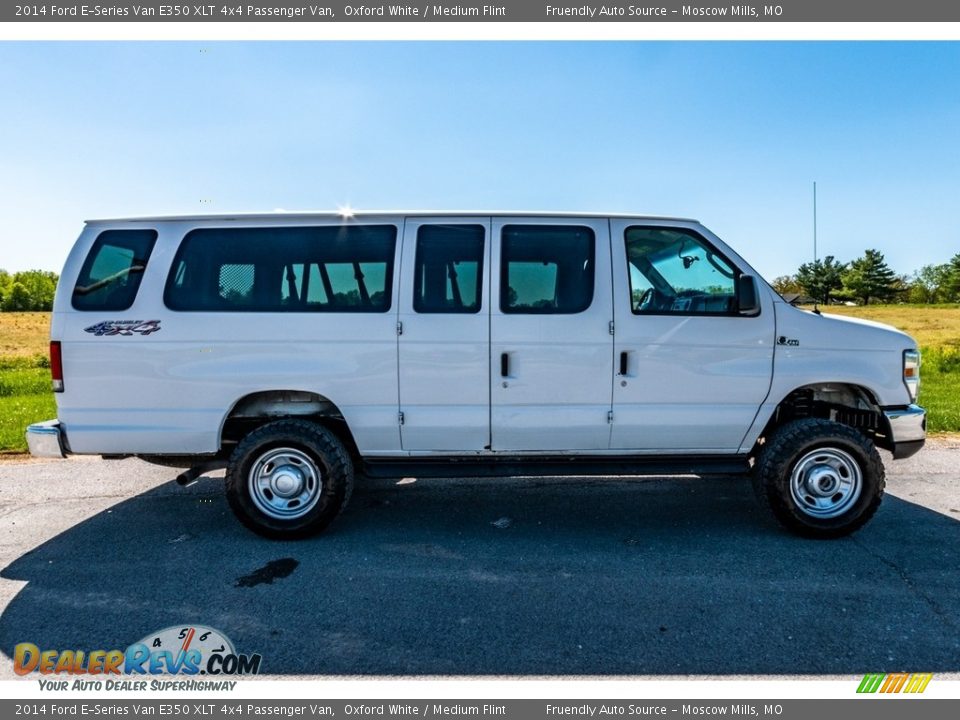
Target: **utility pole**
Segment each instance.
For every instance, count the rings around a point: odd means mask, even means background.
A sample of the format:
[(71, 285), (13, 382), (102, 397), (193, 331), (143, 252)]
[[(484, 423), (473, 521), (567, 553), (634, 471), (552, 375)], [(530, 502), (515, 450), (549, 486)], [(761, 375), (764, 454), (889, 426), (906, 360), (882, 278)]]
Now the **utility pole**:
[(814, 263), (816, 263), (818, 258), (817, 257), (817, 195), (816, 180), (813, 183), (813, 251)]
[[(814, 264), (815, 268), (818, 260), (817, 245), (817, 200), (816, 181), (813, 181), (813, 248)], [(813, 313), (819, 315), (820, 311), (815, 298)]]

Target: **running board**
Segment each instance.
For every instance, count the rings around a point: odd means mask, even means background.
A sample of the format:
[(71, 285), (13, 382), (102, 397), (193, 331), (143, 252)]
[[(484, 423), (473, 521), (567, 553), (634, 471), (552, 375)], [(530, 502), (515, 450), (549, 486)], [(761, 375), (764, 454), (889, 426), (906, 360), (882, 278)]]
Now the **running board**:
[(583, 456), (489, 457), (463, 456), (432, 458), (403, 458), (363, 459), (362, 470), (365, 475), (375, 478), (416, 477), (425, 478), (500, 477), (523, 476), (635, 476), (684, 475), (741, 475), (749, 473), (750, 467), (748, 456), (659, 456), (655, 457), (633, 456)]

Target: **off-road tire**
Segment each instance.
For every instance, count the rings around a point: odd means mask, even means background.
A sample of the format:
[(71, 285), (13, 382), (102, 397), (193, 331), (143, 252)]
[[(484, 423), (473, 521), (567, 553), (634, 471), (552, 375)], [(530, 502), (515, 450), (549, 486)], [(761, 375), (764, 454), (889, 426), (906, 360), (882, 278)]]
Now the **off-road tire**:
[[(299, 539), (315, 535), (324, 530), (346, 507), (352, 493), (354, 482), (354, 471), (350, 456), (340, 439), (330, 430), (316, 423), (300, 420), (279, 420), (261, 426), (244, 437), (231, 454), (226, 474), (226, 494), (230, 507), (244, 525), (257, 534), (274, 539)], [(288, 518), (272, 516), (259, 507), (252, 493), (259, 492), (260, 504), (265, 502), (263, 492), (253, 489), (251, 471), (256, 463), (270, 453), (287, 448), (306, 457), (313, 463), (312, 469), (320, 480), (312, 507), (301, 515)]]
[[(885, 473), (882, 461), (872, 441), (854, 428), (826, 419), (807, 418), (790, 422), (777, 429), (762, 446), (753, 469), (753, 485), (759, 501), (783, 527), (800, 536), (818, 539), (836, 538), (850, 534), (864, 525), (876, 512), (881, 502), (885, 485)], [(855, 461), (860, 471), (861, 486), (858, 496), (843, 508), (843, 512), (832, 517), (816, 517), (798, 503), (791, 488), (791, 477), (796, 465), (815, 450), (839, 451)]]

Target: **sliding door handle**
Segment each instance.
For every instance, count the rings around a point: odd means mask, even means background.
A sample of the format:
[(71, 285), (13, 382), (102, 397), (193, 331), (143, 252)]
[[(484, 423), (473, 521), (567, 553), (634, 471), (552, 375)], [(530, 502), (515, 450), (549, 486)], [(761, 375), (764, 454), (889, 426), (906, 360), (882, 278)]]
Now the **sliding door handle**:
[(509, 354), (503, 351), (500, 358), (500, 371), (501, 377), (509, 377)]

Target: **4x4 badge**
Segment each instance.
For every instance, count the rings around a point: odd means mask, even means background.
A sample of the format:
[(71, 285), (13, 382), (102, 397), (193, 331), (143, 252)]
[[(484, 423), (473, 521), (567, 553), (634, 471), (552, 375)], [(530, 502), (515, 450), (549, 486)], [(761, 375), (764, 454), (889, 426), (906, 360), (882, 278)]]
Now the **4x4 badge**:
[(145, 336), (149, 335), (160, 330), (160, 320), (150, 320), (146, 321), (138, 320), (122, 320), (120, 321), (106, 321), (84, 328), (85, 332), (91, 333), (96, 336), (130, 336), (136, 333)]
[(777, 340), (777, 345), (795, 346), (799, 346), (800, 343), (798, 339), (788, 338), (785, 336), (779, 336)]

